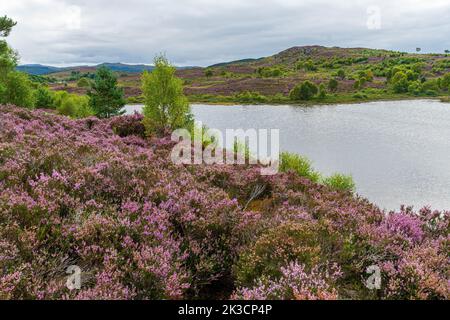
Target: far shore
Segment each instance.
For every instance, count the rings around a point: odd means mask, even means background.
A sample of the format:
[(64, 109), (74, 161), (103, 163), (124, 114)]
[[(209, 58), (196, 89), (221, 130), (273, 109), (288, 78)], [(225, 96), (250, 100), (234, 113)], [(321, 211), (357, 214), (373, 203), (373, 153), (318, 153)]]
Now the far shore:
[[(450, 103), (450, 97), (441, 96), (429, 97), (422, 97), (402, 96), (395, 97), (372, 99), (360, 99), (336, 101), (326, 101), (315, 100), (298, 102), (289, 100), (277, 102), (255, 102), (223, 101), (189, 100), (191, 104), (215, 105), (230, 106), (254, 105), (269, 106), (281, 106), (285, 105), (294, 106), (325, 106), (330, 105), (353, 104), (358, 104), (374, 102), (404, 101), (417, 101), (421, 100), (438, 101), (445, 103)], [(144, 103), (127, 103), (127, 105), (132, 106), (144, 105)]]

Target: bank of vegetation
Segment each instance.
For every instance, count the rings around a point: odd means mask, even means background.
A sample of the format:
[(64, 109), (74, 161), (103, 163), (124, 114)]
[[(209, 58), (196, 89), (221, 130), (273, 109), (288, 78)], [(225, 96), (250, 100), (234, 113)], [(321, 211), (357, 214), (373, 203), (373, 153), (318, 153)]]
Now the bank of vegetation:
[[(145, 105), (143, 115), (121, 116), (123, 97), (115, 76), (104, 68), (94, 77), (89, 97), (73, 96), (65, 92), (55, 93), (33, 87), (24, 76), (10, 69), (4, 74), (9, 81), (23, 80), (26, 95), (13, 95), (13, 87), (4, 82), (0, 112), (0, 299), (392, 299), (448, 299), (448, 236), (450, 212), (439, 212), (426, 208), (415, 212), (407, 206), (388, 214), (353, 193), (354, 184), (350, 177), (338, 174), (323, 178), (306, 158), (286, 153), (282, 155), (280, 173), (272, 176), (262, 176), (258, 165), (175, 165), (170, 156), (174, 146), (169, 133), (178, 128), (195, 129), (188, 99), (183, 93), (183, 81), (177, 78), (175, 68), (162, 56), (155, 59), (155, 71), (143, 73), (142, 88)], [(81, 287), (72, 291), (67, 285), (67, 269), (75, 265), (80, 269)], [(370, 279), (374, 268), (380, 271), (381, 284), (378, 288)], [(313, 89), (311, 83), (293, 90), (300, 96)]]

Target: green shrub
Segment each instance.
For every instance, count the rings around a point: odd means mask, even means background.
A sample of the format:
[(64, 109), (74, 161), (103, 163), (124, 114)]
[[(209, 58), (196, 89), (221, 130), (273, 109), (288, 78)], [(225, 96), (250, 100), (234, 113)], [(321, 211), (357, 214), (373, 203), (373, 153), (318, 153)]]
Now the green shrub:
[(300, 176), (308, 178), (314, 182), (318, 182), (320, 179), (320, 173), (316, 172), (312, 167), (311, 161), (305, 157), (299, 155), (286, 152), (281, 153), (281, 158), (280, 171), (283, 172), (294, 171)]
[(77, 87), (84, 88), (88, 87), (90, 86), (90, 82), (87, 78), (83, 77), (84, 78), (79, 79), (77, 83)]
[(260, 76), (265, 78), (274, 77), (280, 77), (284, 75), (285, 74), (284, 70), (281, 69), (281, 67), (262, 67), (257, 70), (257, 71)]
[(2, 85), (2, 90), (0, 90), (0, 103), (8, 103), (27, 108), (33, 108), (35, 103), (35, 97), (33, 88), (32, 84), (27, 75), (21, 72), (13, 71), (7, 74), (4, 81)]
[(238, 101), (245, 103), (263, 103), (268, 102), (268, 98), (265, 96), (257, 92), (252, 92), (246, 91), (242, 93), (240, 93), (235, 96)]
[(343, 69), (339, 69), (337, 73), (337, 76), (342, 79), (345, 79), (346, 75), (345, 71)]
[(317, 67), (312, 60), (307, 60), (309, 61), (306, 61), (304, 65), (304, 69), (308, 71), (317, 71), (318, 69)]
[(352, 97), (356, 99), (367, 99), (367, 95), (362, 92), (358, 92), (354, 94), (353, 95)]
[(206, 69), (205, 72), (205, 76), (208, 78), (213, 76), (214, 74), (212, 70), (210, 69)]
[(449, 90), (450, 86), (450, 73), (445, 74), (443, 77), (442, 77), (440, 85), (443, 90)]
[(54, 95), (53, 94), (49, 89), (43, 86), (39, 86), (37, 90), (35, 92), (35, 101), (36, 99), (35, 106), (37, 108), (43, 108), (54, 109), (55, 107)]
[(302, 61), (298, 62), (295, 68), (298, 70), (313, 71), (317, 71), (317, 68), (312, 60), (308, 60), (306, 61)]
[(319, 86), (319, 89), (318, 98), (323, 99), (326, 97), (327, 93), (325, 86), (322, 82)]
[(395, 73), (391, 80), (392, 89), (393, 89), (395, 93), (403, 93), (408, 92), (409, 83), (407, 75), (403, 72), (400, 71)]
[(95, 115), (89, 104), (89, 98), (86, 96), (79, 96), (75, 94), (70, 94), (64, 91), (59, 91), (54, 93), (54, 105), (58, 113), (72, 118), (83, 118)]
[(408, 87), (408, 92), (416, 96), (418, 96), (423, 93), (423, 89), (422, 84), (418, 81), (414, 81), (413, 83), (412, 81)]
[(356, 79), (353, 85), (353, 88), (357, 90), (359, 90), (363, 87), (364, 83), (365, 82), (361, 79), (358, 79), (357, 81)]
[(333, 78), (329, 80), (328, 84), (328, 88), (331, 92), (335, 92), (337, 90), (338, 86), (338, 81), (335, 79)]
[(422, 85), (423, 89), (424, 92), (429, 91), (436, 91), (436, 92), (440, 90), (440, 86), (442, 83), (443, 82), (438, 80), (440, 79), (428, 79), (430, 80), (426, 80)]
[(315, 96), (318, 92), (318, 87), (314, 84), (311, 82), (307, 80), (293, 88), (290, 93), (290, 99), (295, 101), (298, 100), (309, 100)]
[(53, 93), (54, 105), (56, 109), (60, 108), (64, 99), (66, 99), (69, 95), (69, 93), (65, 91), (57, 91)]
[(353, 176), (336, 173), (331, 176), (326, 178), (323, 180), (323, 184), (333, 189), (338, 191), (342, 191), (353, 192), (355, 189), (355, 184), (352, 177)]

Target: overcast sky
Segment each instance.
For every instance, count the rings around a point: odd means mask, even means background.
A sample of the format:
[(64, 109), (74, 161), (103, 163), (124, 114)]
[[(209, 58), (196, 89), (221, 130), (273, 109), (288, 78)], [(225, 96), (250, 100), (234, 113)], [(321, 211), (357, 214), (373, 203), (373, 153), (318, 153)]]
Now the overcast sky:
[(102, 62), (151, 63), (155, 54), (164, 52), (174, 64), (183, 66), (192, 65), (206, 66), (215, 63), (251, 57), (255, 58), (270, 55), (293, 46), (314, 44), (328, 46), (381, 48), (415, 52), (415, 47), (421, 47), (424, 52), (442, 52), (450, 47), (450, 0), (236, 0), (0, 0), (0, 15), (6, 14), (18, 22), (8, 41), (21, 54), (21, 63), (39, 63), (53, 65), (93, 64)]

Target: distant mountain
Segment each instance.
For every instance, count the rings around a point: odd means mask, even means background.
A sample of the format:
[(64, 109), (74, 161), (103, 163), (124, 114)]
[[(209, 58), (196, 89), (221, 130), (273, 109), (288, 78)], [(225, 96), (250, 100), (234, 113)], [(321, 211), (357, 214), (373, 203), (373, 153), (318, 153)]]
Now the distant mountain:
[[(150, 65), (138, 64), (138, 65), (119, 63), (103, 63), (93, 66), (84, 66), (62, 67), (57, 67), (49, 66), (38, 64), (29, 64), (18, 66), (16, 69), (19, 71), (33, 75), (47, 75), (49, 74), (67, 71), (76, 71), (82, 69), (90, 69), (94, 70), (102, 66), (105, 66), (111, 70), (116, 72), (133, 73), (141, 73), (144, 71), (151, 71), (155, 68)], [(177, 69), (189, 69), (194, 67), (180, 67)]]
[(64, 68), (53, 67), (51, 66), (47, 66), (39, 64), (29, 64), (25, 65), (22, 65), (15, 68), (19, 71), (33, 75), (44, 75), (56, 72), (62, 71)]
[(208, 68), (221, 67), (222, 67), (234, 64), (243, 64), (251, 62), (255, 62), (256, 61), (264, 59), (262, 58), (257, 59), (249, 58), (247, 59), (235, 60), (235, 61), (220, 63), (209, 66)]
[(136, 73), (140, 73), (144, 71), (150, 71), (154, 69), (154, 66), (140, 64), (138, 65), (132, 65), (120, 63), (103, 63), (96, 66), (96, 68), (98, 68), (104, 66), (108, 68), (113, 71), (119, 72)]

